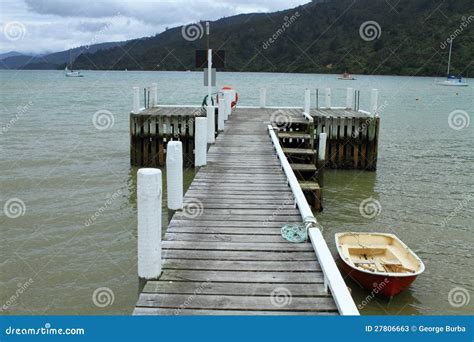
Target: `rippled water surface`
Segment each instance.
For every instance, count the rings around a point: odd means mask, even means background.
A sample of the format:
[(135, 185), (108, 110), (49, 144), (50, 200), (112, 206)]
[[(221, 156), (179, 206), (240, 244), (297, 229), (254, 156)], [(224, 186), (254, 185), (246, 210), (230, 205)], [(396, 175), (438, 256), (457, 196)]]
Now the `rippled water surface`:
[[(129, 165), (128, 113), (131, 108), (131, 87), (158, 83), (160, 102), (170, 104), (199, 104), (205, 91), (200, 72), (85, 72), (84, 78), (66, 78), (61, 71), (1, 71), (0, 142), (0, 203), (2, 208), (14, 198), (24, 203), (25, 212), (1, 212), (0, 221), (0, 306), (6, 314), (130, 314), (137, 296), (136, 255), (136, 170)], [(377, 172), (333, 171), (327, 172), (323, 213), (317, 215), (324, 228), (324, 235), (334, 253), (333, 233), (344, 231), (373, 231), (394, 232), (424, 260), (427, 270), (407, 291), (389, 301), (382, 299), (365, 300), (368, 293), (349, 281), (356, 302), (365, 314), (473, 314), (474, 299), (467, 301), (474, 291), (472, 265), (474, 237), (472, 230), (474, 214), (474, 124), (457, 131), (449, 126), (448, 115), (455, 110), (462, 110), (474, 117), (474, 81), (468, 80), (470, 88), (437, 87), (435, 78), (407, 77), (361, 76), (355, 81), (338, 81), (335, 75), (236, 73), (218, 73), (220, 84), (232, 84), (238, 89), (241, 105), (258, 104), (258, 89), (266, 85), (269, 105), (302, 105), (304, 88), (333, 88), (333, 105), (343, 105), (346, 86), (361, 89), (361, 109), (368, 109), (369, 89), (378, 87), (383, 107)], [(380, 202), (380, 214), (372, 219), (362, 217), (359, 211), (360, 201), (371, 197)], [(93, 114), (100, 110), (111, 111), (114, 125), (104, 131), (93, 126)], [(108, 307), (98, 307), (92, 300), (95, 289), (106, 287), (112, 291)], [(192, 180), (193, 171), (186, 171), (186, 184)]]

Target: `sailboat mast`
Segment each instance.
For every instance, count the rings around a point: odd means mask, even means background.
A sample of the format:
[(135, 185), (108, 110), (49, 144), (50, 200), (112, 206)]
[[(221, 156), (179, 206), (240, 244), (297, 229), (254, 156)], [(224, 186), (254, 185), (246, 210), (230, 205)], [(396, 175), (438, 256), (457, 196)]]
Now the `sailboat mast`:
[(449, 78), (450, 72), (450, 67), (451, 57), (452, 45), (452, 41), (451, 39), (450, 44), (449, 54), (448, 63), (447, 75)]

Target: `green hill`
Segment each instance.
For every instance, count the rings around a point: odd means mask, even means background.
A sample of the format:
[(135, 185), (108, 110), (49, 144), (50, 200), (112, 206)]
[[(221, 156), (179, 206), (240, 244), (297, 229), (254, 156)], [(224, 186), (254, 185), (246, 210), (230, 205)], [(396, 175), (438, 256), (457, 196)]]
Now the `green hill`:
[[(226, 50), (226, 71), (244, 71), (341, 73), (346, 70), (352, 73), (369, 74), (421, 75), (443, 75), (446, 71), (448, 48), (444, 47), (448, 38), (454, 34), (452, 74), (474, 75), (474, 2), (470, 0), (442, 1), (428, 0), (334, 0), (330, 1), (317, 1), (288, 10), (266, 14), (243, 14), (211, 22), (211, 48)], [(155, 36), (130, 41), (123, 46), (80, 55), (74, 63), (75, 68), (87, 69), (142, 70), (194, 70), (194, 50), (206, 48), (205, 34), (201, 39), (190, 41), (183, 38), (181, 27), (175, 27)], [(367, 36), (362, 37), (360, 32), (362, 24), (369, 22)]]

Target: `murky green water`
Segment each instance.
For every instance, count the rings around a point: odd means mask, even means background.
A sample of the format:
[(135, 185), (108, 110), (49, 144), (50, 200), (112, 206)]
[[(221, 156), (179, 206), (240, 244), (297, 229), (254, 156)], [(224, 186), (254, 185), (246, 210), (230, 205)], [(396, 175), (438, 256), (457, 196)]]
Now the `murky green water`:
[[(0, 222), (0, 307), (6, 310), (1, 314), (130, 314), (136, 301), (136, 170), (129, 166), (128, 112), (131, 108), (131, 86), (158, 82), (160, 101), (171, 104), (199, 104), (205, 91), (200, 73), (156, 72), (86, 72), (84, 78), (65, 78), (61, 71), (1, 71), (0, 142), (0, 206), (13, 208), (11, 199), (21, 199), (25, 209), (21, 217), (14, 211), (1, 211)], [(218, 80), (237, 86), (242, 104), (258, 104), (258, 88), (266, 85), (269, 105), (302, 105), (304, 88), (333, 87), (333, 105), (344, 105), (345, 87), (361, 88), (361, 109), (368, 108), (370, 88), (380, 89), (380, 103), (384, 103), (377, 172), (331, 171), (326, 174), (325, 211), (317, 216), (325, 228), (324, 235), (334, 252), (333, 234), (342, 231), (393, 231), (423, 259), (428, 269), (409, 289), (391, 301), (376, 299), (362, 303), (367, 294), (350, 281), (356, 303), (363, 306), (362, 314), (470, 314), (474, 312), (473, 287), (472, 262), (474, 237), (471, 227), (474, 221), (474, 123), (460, 131), (450, 128), (447, 117), (453, 110), (465, 110), (472, 119), (474, 104), (474, 81), (465, 89), (436, 86), (434, 78), (382, 77), (361, 76), (354, 82), (339, 81), (332, 75), (221, 73)], [(359, 209), (360, 202), (371, 196), (381, 204), (380, 214), (372, 219), (361, 216)], [(92, 300), (94, 290), (105, 286), (113, 291), (113, 303), (99, 308)], [(114, 124), (104, 131), (93, 126), (93, 114), (100, 110), (111, 111)], [(186, 183), (191, 181), (194, 171), (186, 171)]]

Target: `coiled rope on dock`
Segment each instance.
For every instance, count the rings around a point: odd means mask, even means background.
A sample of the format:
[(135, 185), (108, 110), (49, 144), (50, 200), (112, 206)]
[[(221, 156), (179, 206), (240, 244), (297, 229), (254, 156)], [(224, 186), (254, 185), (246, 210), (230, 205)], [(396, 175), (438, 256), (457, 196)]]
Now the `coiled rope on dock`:
[(319, 228), (322, 233), (323, 227), (318, 223), (314, 217), (310, 216), (305, 218), (302, 223), (289, 223), (284, 225), (281, 230), (281, 236), (286, 240), (293, 243), (300, 243), (308, 241), (308, 228)]

